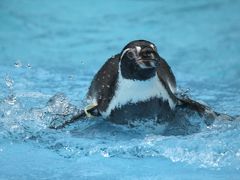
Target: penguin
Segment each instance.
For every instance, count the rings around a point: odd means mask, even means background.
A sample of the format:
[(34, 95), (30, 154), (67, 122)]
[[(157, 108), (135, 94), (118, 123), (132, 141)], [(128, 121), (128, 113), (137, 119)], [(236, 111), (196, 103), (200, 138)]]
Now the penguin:
[(86, 97), (89, 104), (85, 109), (80, 111), (73, 117), (57, 128), (61, 128), (84, 117), (100, 116), (114, 123), (121, 124), (126, 124), (130, 121), (139, 120), (148, 118), (155, 119), (160, 122), (163, 121), (172, 121), (181, 118), (187, 118), (192, 115), (196, 114), (206, 119), (213, 119), (220, 115), (207, 106), (191, 99), (185, 96), (181, 96), (176, 89), (176, 79), (168, 63), (158, 53), (156, 45), (146, 40), (136, 40), (127, 44), (120, 53), (113, 56), (107, 60), (94, 77), (91, 83)]

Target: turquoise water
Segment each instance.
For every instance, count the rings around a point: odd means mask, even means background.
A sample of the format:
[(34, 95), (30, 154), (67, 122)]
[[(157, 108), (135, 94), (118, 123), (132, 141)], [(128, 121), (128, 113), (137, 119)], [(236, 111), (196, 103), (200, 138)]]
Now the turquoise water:
[(166, 1), (149, 0), (145, 1), (141, 0), (103, 1), (92, 0), (84, 2), (75, 0), (71, 1), (60, 0), (56, 1), (38, 0), (33, 1), (1, 0), (0, 5), (0, 107), (0, 179), (204, 179), (240, 179), (240, 122), (214, 122), (209, 128), (198, 119), (191, 119), (192, 123), (197, 123), (201, 127), (196, 131), (189, 130), (188, 135), (174, 135), (175, 130), (168, 136), (163, 135), (165, 125), (157, 125), (150, 121), (142, 124), (137, 124), (134, 128), (112, 124), (101, 119), (88, 120), (76, 123), (62, 130), (54, 130), (46, 128), (50, 121), (55, 118), (62, 120), (63, 115), (71, 114), (85, 105), (84, 97), (93, 76), (106, 59), (119, 52), (129, 41), (137, 39), (146, 39), (155, 43), (161, 56), (167, 60), (176, 76), (179, 89), (188, 93), (192, 98), (207, 103), (217, 111), (233, 115), (240, 115), (240, 14), (240, 0), (205, 0), (180, 2), (176, 0)]

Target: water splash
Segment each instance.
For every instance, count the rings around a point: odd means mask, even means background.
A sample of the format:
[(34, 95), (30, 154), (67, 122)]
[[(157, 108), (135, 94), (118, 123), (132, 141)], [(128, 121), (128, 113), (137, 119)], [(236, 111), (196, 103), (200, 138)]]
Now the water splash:
[[(79, 106), (72, 104), (70, 99), (63, 93), (57, 93), (51, 97), (52, 91), (40, 92), (34, 87), (30, 90), (17, 83), (23, 80), (17, 79), (20, 75), (14, 76), (6, 75), (4, 81), (4, 86), (7, 91), (0, 103), (0, 124), (1, 128), (0, 139), (4, 139), (15, 143), (22, 142), (34, 144), (34, 146), (40, 147), (54, 152), (64, 158), (76, 159), (84, 157), (98, 156), (106, 158), (143, 158), (154, 157), (159, 158), (163, 157), (175, 162), (182, 162), (188, 164), (192, 164), (196, 167), (210, 168), (217, 169), (227, 167), (238, 169), (240, 164), (239, 153), (239, 142), (231, 143), (230, 139), (240, 139), (239, 134), (239, 122), (233, 123), (216, 122), (208, 127), (196, 118), (190, 119), (190, 123), (182, 122), (177, 122), (180, 124), (171, 125), (167, 123), (158, 124), (153, 120), (147, 120), (144, 122), (134, 122), (126, 126), (116, 125), (99, 118), (88, 120), (79, 121), (59, 131), (48, 129), (49, 123), (54, 120), (57, 123), (61, 123), (68, 117), (74, 114), (78, 109), (82, 107), (82, 101)], [(21, 73), (28, 73), (28, 78), (42, 77), (35, 85), (36, 87), (39, 83), (43, 86), (50, 83), (51, 87), (54, 88), (59, 84), (59, 79), (61, 79), (61, 84), (69, 84), (69, 75), (60, 76), (54, 80), (54, 75), (40, 71), (39, 76), (36, 71), (33, 76), (23, 68), (15, 70)], [(86, 77), (85, 80), (80, 86), (86, 89), (87, 85), (91, 79)], [(73, 82), (78, 81), (77, 76), (74, 75)], [(19, 87), (27, 89), (19, 92)], [(77, 88), (79, 90), (79, 84), (74, 84)], [(68, 88), (61, 92), (68, 92)], [(69, 96), (73, 98), (78, 99), (74, 96)], [(189, 94), (185, 90), (184, 94)]]
[(14, 80), (8, 75), (6, 75), (5, 78), (5, 83), (8, 89), (8, 95), (5, 99), (4, 101), (9, 104), (12, 105), (14, 105), (17, 101), (17, 99), (15, 93), (13, 92)]
[[(240, 140), (238, 131), (240, 125), (237, 121), (228, 123), (216, 122), (210, 127), (203, 126), (195, 132), (194, 127), (189, 126), (187, 135), (176, 136), (176, 133), (181, 132), (182, 129), (173, 128), (167, 124), (158, 124), (153, 120), (149, 120), (145, 122), (135, 122), (126, 126), (116, 125), (101, 119), (97, 118), (93, 120), (87, 120), (78, 122), (64, 129), (57, 131), (48, 129), (49, 122), (55, 119), (63, 121), (65, 116), (72, 115), (78, 108), (71, 104), (67, 97), (62, 93), (57, 93), (48, 100), (43, 108), (30, 108), (28, 111), (20, 101), (12, 105), (4, 101), (0, 103), (2, 117), (0, 121), (2, 128), (0, 138), (9, 139), (16, 141), (32, 142), (37, 146), (43, 147), (55, 152), (61, 156), (67, 158), (75, 158), (98, 155), (107, 158), (115, 157), (122, 158), (136, 158), (159, 157), (164, 157), (174, 162), (184, 162), (188, 164), (193, 164), (199, 167), (206, 168), (220, 169), (226, 167), (230, 167), (239, 168), (240, 161), (239, 154), (239, 143), (233, 143), (227, 141), (233, 137)], [(163, 136), (166, 131), (168, 132), (170, 136)], [(193, 119), (194, 124), (197, 120)]]
[(12, 78), (8, 75), (6, 75), (5, 80), (5, 82), (8, 88), (11, 90), (13, 89), (14, 82)]

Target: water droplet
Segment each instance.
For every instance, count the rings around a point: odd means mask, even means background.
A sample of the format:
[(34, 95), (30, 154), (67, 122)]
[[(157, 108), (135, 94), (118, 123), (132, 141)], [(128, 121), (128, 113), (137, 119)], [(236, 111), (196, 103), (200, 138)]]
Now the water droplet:
[(12, 89), (14, 82), (8, 75), (5, 77), (5, 82), (8, 88), (11, 89)]
[(27, 64), (27, 66), (26, 67), (30, 69), (31, 68), (32, 68), (31, 64)]
[(105, 151), (101, 151), (103, 152), (101, 153), (103, 157), (107, 158), (110, 157), (109, 153)]
[(68, 79), (72, 80), (73, 79), (73, 75), (70, 75), (69, 74)]
[(22, 67), (22, 64), (19, 60), (15, 62), (14, 65), (17, 69), (18, 68)]

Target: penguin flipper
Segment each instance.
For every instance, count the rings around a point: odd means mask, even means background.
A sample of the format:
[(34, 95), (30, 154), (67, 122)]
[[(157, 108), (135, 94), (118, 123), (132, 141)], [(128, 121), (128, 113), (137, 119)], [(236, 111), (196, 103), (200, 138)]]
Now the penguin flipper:
[(207, 106), (202, 104), (189, 98), (190, 97), (183, 97), (185, 98), (179, 97), (181, 98), (177, 97), (178, 101), (178, 105), (179, 105), (184, 108), (188, 108), (196, 112), (201, 116), (204, 116), (204, 113), (207, 111), (212, 110)]
[(189, 98), (190, 97), (179, 98), (178, 96), (179, 105), (177, 105), (182, 107), (180, 108), (187, 108), (193, 111), (198, 113), (200, 117), (202, 117), (203, 118), (205, 123), (208, 125), (213, 124), (211, 123), (215, 120), (230, 121), (237, 120), (240, 116), (238, 117), (239, 116), (234, 117), (227, 114), (217, 112), (212, 109), (208, 106), (200, 103)]
[(102, 112), (103, 111), (105, 111), (115, 92), (117, 82), (119, 65), (120, 60), (120, 56), (121, 55), (117, 54), (106, 61), (106, 62), (95, 75), (92, 81), (87, 94), (87, 99), (92, 103), (97, 103), (98, 105), (98, 110)]
[(107, 102), (109, 102), (113, 96), (117, 80), (118, 72), (119, 59), (120, 55), (118, 54), (107, 60), (107, 61), (101, 68), (94, 77), (92, 81), (87, 94), (87, 99), (92, 102), (91, 103), (90, 105), (86, 106), (83, 110), (79, 110), (76, 115), (74, 115), (66, 120), (60, 125), (56, 126), (51, 123), (55, 121), (53, 120), (50, 124), (49, 128), (54, 129), (61, 129), (77, 121), (79, 121), (87, 117), (89, 118), (93, 117), (100, 116), (100, 111), (104, 111), (107, 107)]

